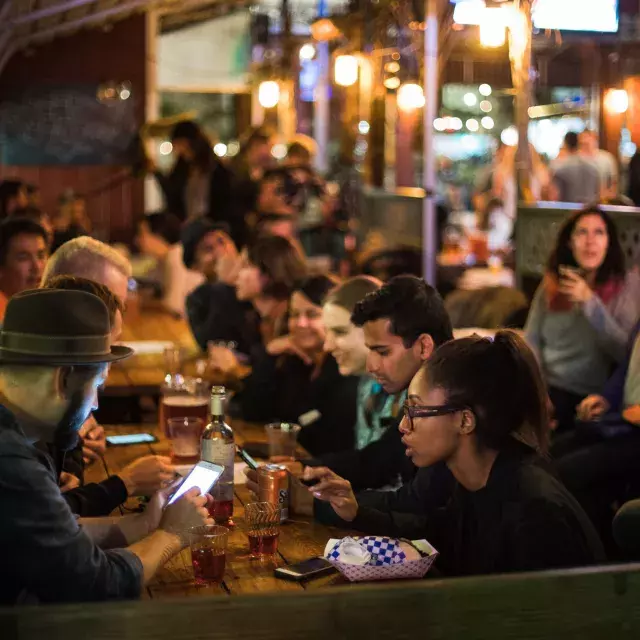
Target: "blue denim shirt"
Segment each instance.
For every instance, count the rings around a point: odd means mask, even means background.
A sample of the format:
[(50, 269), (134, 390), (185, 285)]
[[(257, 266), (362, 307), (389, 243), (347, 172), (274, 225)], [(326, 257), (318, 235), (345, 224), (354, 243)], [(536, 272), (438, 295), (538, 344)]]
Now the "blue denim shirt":
[(53, 463), (48, 456), (35, 448), (27, 439), (12, 413), (0, 404), (0, 550), (0, 606), (38, 601), (53, 602), (96, 601), (110, 599), (137, 598), (141, 592), (143, 568), (138, 556), (127, 550), (103, 550), (97, 547), (71, 512), (58, 487)]

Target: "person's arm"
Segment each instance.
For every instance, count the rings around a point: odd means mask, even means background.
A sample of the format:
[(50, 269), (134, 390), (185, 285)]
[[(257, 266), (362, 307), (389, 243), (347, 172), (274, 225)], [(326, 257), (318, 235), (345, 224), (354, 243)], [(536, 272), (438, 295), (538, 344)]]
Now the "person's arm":
[[(454, 484), (453, 477), (444, 465), (437, 465), (430, 468), (420, 469), (412, 482), (404, 485), (396, 491), (373, 491), (357, 494), (357, 511), (353, 519), (339, 523), (343, 526), (371, 534), (398, 537), (405, 537), (411, 539), (436, 536), (437, 523), (434, 517), (435, 511), (445, 504), (453, 489)], [(318, 518), (318, 508), (314, 511)]]
[(311, 467), (324, 466), (329, 468), (339, 476), (348, 480), (355, 491), (380, 488), (397, 482), (409, 463), (405, 453), (406, 449), (402, 443), (397, 421), (388, 428), (379, 440), (368, 445), (361, 450), (347, 450), (339, 452), (326, 454), (302, 462)]
[(610, 311), (598, 295), (593, 294), (589, 300), (582, 305), (583, 313), (597, 334), (599, 343), (607, 350), (618, 363), (623, 362), (626, 356), (629, 336), (634, 326), (638, 320), (640, 292), (640, 276), (633, 271), (628, 276), (625, 286), (614, 303)]
[(96, 517), (107, 516), (127, 500), (128, 494), (126, 486), (122, 479), (117, 476), (111, 476), (101, 483), (90, 483), (63, 493), (63, 497), (74, 514), (83, 517)]
[(524, 330), (526, 340), (538, 358), (539, 362), (543, 362), (541, 357), (543, 345), (542, 334), (542, 325), (544, 318), (546, 304), (544, 299), (545, 293), (542, 285), (540, 285), (535, 293), (528, 315)]

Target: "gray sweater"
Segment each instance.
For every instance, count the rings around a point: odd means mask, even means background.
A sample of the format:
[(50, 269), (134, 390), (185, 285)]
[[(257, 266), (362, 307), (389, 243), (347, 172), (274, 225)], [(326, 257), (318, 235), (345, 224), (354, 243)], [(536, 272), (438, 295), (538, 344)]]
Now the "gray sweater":
[(590, 301), (582, 305), (575, 305), (571, 311), (549, 311), (542, 286), (536, 291), (525, 329), (525, 336), (529, 344), (535, 351), (543, 370), (548, 385), (584, 396), (601, 392), (615, 365), (624, 360), (629, 336), (640, 315), (640, 274), (635, 269), (627, 274), (623, 288), (615, 298), (606, 305), (597, 295), (593, 295)]

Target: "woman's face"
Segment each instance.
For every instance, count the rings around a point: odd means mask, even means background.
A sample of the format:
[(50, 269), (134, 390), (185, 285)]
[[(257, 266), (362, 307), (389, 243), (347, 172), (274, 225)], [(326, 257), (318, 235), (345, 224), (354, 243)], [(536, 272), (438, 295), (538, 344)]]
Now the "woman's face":
[(334, 357), (338, 365), (340, 374), (344, 376), (355, 375), (363, 375), (366, 371), (366, 363), (368, 352), (365, 342), (363, 329), (352, 324), (349, 312), (342, 307), (328, 302), (322, 309), (322, 315), (326, 333), (324, 345), (324, 350)]
[(248, 301), (253, 300), (262, 294), (264, 283), (264, 277), (257, 266), (250, 262), (246, 250), (241, 253), (241, 264), (236, 283), (236, 295), (239, 300)]
[[(455, 457), (461, 441), (461, 428), (463, 420), (463, 411), (432, 417), (413, 417), (413, 431), (411, 427), (411, 420), (405, 414), (399, 426), (402, 437), (402, 441), (406, 448), (406, 454), (417, 467), (427, 467), (442, 461), (447, 461)], [(438, 387), (428, 388), (426, 377), (421, 369), (412, 380), (409, 386), (407, 403), (414, 406), (429, 407), (441, 407), (446, 404), (446, 398), (444, 390)]]
[(588, 272), (593, 272), (600, 268), (606, 257), (609, 245), (609, 239), (605, 222), (600, 216), (595, 214), (591, 215), (588, 214), (581, 217), (576, 224), (571, 236), (570, 245), (572, 252), (578, 266)]
[(325, 328), (322, 315), (322, 307), (314, 304), (300, 292), (294, 292), (290, 298), (289, 320), (288, 325), (291, 338), (296, 346), (308, 353), (318, 352), (322, 350), (325, 339)]

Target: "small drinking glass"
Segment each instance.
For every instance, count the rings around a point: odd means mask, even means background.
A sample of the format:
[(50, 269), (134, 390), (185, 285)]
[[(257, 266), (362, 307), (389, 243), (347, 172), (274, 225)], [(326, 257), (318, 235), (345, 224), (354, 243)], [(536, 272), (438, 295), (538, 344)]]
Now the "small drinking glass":
[(277, 553), (280, 528), (280, 509), (277, 505), (266, 502), (258, 502), (256, 503), (250, 503), (245, 506), (245, 518), (249, 543), (249, 548), (251, 556), (256, 558), (260, 558), (272, 556)]
[(201, 438), (204, 428), (204, 423), (200, 418), (188, 417), (185, 416), (172, 418), (167, 421), (167, 431), (172, 449), (172, 457), (183, 461), (192, 460), (198, 460), (200, 456)]
[(228, 536), (229, 530), (225, 527), (214, 525), (207, 525), (191, 528), (189, 532), (190, 548), (195, 582), (200, 585), (215, 584), (222, 582), (225, 571)]
[(297, 438), (301, 428), (299, 425), (291, 423), (270, 423), (265, 426), (268, 442), (269, 457), (279, 456), (295, 458), (297, 444)]

